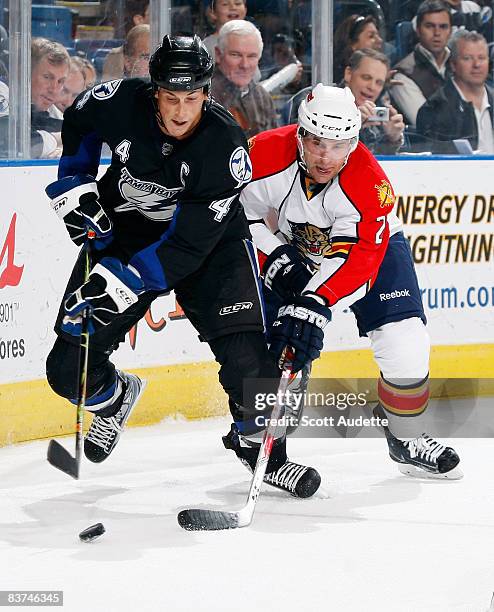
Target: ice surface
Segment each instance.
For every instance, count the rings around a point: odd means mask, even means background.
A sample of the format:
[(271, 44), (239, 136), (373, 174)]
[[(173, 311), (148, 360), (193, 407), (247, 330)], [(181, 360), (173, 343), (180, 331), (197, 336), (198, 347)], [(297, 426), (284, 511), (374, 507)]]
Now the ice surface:
[[(127, 430), (113, 455), (103, 465), (83, 464), (81, 481), (75, 481), (50, 466), (45, 459), (47, 440), (0, 449), (0, 589), (64, 590), (64, 610), (71, 612), (170, 611), (300, 612), (304, 611), (367, 612), (483, 612), (488, 608), (494, 588), (493, 544), (494, 540), (494, 491), (491, 474), (494, 441), (490, 439), (449, 440), (460, 454), (465, 478), (461, 481), (412, 480), (400, 474), (388, 457), (384, 439), (289, 439), (289, 457), (320, 469), (323, 493), (312, 500), (297, 500), (267, 486), (262, 492), (253, 524), (249, 528), (224, 532), (186, 532), (177, 525), (176, 512), (185, 507), (206, 507), (236, 510), (245, 503), (250, 476), (230, 451), (224, 450), (220, 438), (230, 427), (227, 419), (216, 419), (200, 422), (169, 421), (159, 426)], [(95, 522), (103, 522), (107, 533), (92, 543), (80, 543), (77, 533)], [(72, 438), (61, 440), (72, 451)]]

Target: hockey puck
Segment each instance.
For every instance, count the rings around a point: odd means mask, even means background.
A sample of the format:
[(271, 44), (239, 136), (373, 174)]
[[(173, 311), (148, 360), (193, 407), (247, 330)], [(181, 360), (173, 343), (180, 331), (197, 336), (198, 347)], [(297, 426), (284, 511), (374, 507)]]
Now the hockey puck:
[(102, 523), (98, 523), (83, 530), (79, 535), (80, 540), (84, 542), (90, 542), (97, 538), (105, 533), (105, 528)]

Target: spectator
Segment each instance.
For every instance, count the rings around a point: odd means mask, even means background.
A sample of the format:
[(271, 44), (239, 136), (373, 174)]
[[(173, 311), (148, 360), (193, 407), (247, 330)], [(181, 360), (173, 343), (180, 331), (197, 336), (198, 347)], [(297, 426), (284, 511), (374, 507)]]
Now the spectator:
[(124, 77), (140, 77), (149, 78), (150, 41), (150, 26), (147, 24), (140, 24), (131, 29), (128, 33), (123, 47), (124, 61)]
[(60, 118), (62, 118), (64, 110), (73, 104), (73, 102), (78, 95), (87, 88), (85, 66), (82, 59), (78, 57), (71, 57), (69, 71), (68, 75), (63, 85), (62, 90), (60, 95), (55, 103), (56, 108), (60, 111)]
[(77, 61), (81, 66), (83, 73), (85, 81), (85, 85), (86, 89), (92, 88), (96, 83), (97, 77), (96, 70), (93, 64), (85, 57), (75, 56), (76, 57), (71, 59), (77, 59)]
[(212, 0), (210, 10), (210, 16), (214, 23), (215, 31), (211, 34), (204, 38), (203, 42), (213, 59), (215, 58), (215, 48), (217, 45), (219, 31), (224, 24), (232, 20), (245, 20), (247, 12), (246, 0)]
[(295, 76), (291, 81), (286, 84), (281, 86), (279, 93), (293, 95), (309, 83), (302, 83), (303, 71), (303, 66), (295, 54), (294, 45), (294, 40), (290, 37), (282, 33), (278, 33), (273, 37), (271, 52), (272, 58), (269, 63), (270, 65), (267, 71), (266, 78), (269, 78), (274, 75), (279, 73), (282, 69), (294, 63), (298, 68)]
[(333, 78), (336, 83), (340, 81), (343, 77), (344, 69), (348, 64), (350, 57), (355, 50), (366, 48), (370, 48), (378, 51), (382, 51), (383, 41), (380, 35), (376, 19), (371, 15), (364, 16), (355, 14), (344, 19), (336, 30), (334, 37), (334, 51)]
[(475, 153), (494, 155), (493, 118), (494, 101), (492, 88), (486, 85), (489, 66), (487, 41), (480, 33), (459, 29), (452, 38), (450, 45), (451, 53), (450, 59), (453, 75), (420, 109), (417, 118), (417, 129), (423, 136), (432, 139), (432, 152), (437, 153), (455, 154), (459, 152), (452, 140), (459, 139), (467, 139)]
[[(404, 141), (404, 131), (405, 127), (402, 115), (390, 104), (388, 95), (383, 92), (389, 68), (389, 60), (383, 53), (370, 49), (361, 49), (353, 53), (345, 70), (343, 83), (351, 89), (362, 116), (362, 125), (359, 135), (360, 140), (375, 154), (393, 155), (397, 153)], [(379, 106), (386, 106), (389, 110), (389, 121), (375, 121), (368, 119), (375, 114), (376, 101), (380, 99)]]
[(31, 113), (32, 151), (33, 157), (45, 157), (52, 156), (56, 157), (60, 155), (61, 138), (60, 134), (62, 121), (59, 116), (55, 104), (59, 98), (69, 72), (70, 58), (65, 48), (59, 43), (43, 38), (33, 38), (31, 45), (31, 100), (32, 104)]
[[(125, 38), (134, 26), (150, 23), (149, 4), (149, 0), (126, 0), (125, 5), (125, 15), (124, 24), (125, 30), (124, 34)], [(104, 81), (116, 79), (120, 79), (124, 73), (124, 55), (123, 46), (111, 50), (107, 57), (103, 66), (103, 73), (102, 80)]]
[(259, 85), (254, 82), (254, 78), (263, 49), (263, 42), (259, 30), (250, 22), (243, 20), (234, 20), (226, 23), (220, 30), (216, 50), (216, 66), (212, 81), (212, 96), (221, 104), (230, 111), (245, 132), (248, 138), (262, 131), (277, 127), (276, 113), (273, 102), (269, 94)]
[[(35, 158), (60, 156), (61, 147), (61, 123), (60, 114), (54, 105), (60, 96), (69, 71), (70, 58), (65, 48), (60, 44), (44, 38), (33, 38), (31, 44), (31, 156)], [(6, 157), (8, 150), (8, 118), (9, 92), (7, 87), (4, 83), (1, 89), (2, 107), (0, 114), (0, 157)]]
[(481, 13), (481, 9), (478, 3), (471, 0), (446, 0), (451, 7), (453, 30), (454, 32), (456, 28), (464, 28), (468, 30), (480, 30), (482, 25)]
[(452, 23), (451, 12), (448, 4), (442, 0), (426, 0), (420, 4), (417, 14), (417, 22), (416, 31), (419, 41), (412, 52), (400, 61), (395, 67), (397, 71), (393, 78), (393, 85), (390, 90), (391, 96), (394, 104), (403, 115), (408, 124), (415, 126), (418, 111), (428, 98), (443, 85), (450, 74), (448, 60), (450, 52), (447, 45), (452, 29)]

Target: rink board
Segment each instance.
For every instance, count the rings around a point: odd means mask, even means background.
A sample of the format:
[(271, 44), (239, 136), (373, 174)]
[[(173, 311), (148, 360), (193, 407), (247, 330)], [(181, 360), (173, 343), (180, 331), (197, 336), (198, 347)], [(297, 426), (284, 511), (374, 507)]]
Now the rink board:
[[(494, 198), (491, 178), (494, 167), (494, 160), (413, 160), (382, 161), (398, 196), (396, 207), (405, 224), (405, 234), (409, 237), (416, 262), (433, 347), (432, 376), (494, 378), (494, 271), (493, 244)], [(67, 278), (77, 253), (44, 195), (44, 186), (56, 178), (56, 166), (52, 164), (25, 165), (12, 163), (0, 166), (2, 185), (2, 214), (0, 218), (0, 444), (70, 432), (73, 428), (73, 411), (51, 392), (44, 381), (44, 363), (54, 339), (52, 327)], [(199, 342), (195, 332), (184, 316), (171, 293), (157, 300), (115, 355), (116, 365), (143, 373), (150, 381), (134, 424), (154, 423), (170, 413), (195, 418), (224, 413), (227, 405), (217, 383), (217, 367), (206, 344)], [(358, 337), (353, 315), (344, 309), (335, 313), (325, 339), (325, 353), (315, 369), (319, 376), (348, 378), (374, 376), (377, 372), (368, 349), (368, 341)]]

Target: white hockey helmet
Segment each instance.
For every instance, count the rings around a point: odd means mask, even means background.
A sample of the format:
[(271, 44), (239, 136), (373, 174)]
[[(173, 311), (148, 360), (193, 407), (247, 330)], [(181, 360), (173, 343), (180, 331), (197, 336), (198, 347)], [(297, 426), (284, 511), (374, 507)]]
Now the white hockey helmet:
[(299, 128), (303, 128), (305, 131), (323, 138), (334, 140), (344, 140), (356, 138), (358, 143), (358, 137), (361, 126), (361, 115), (352, 92), (348, 87), (343, 88), (332, 86), (326, 86), (319, 82), (300, 104), (298, 112), (298, 120)]

